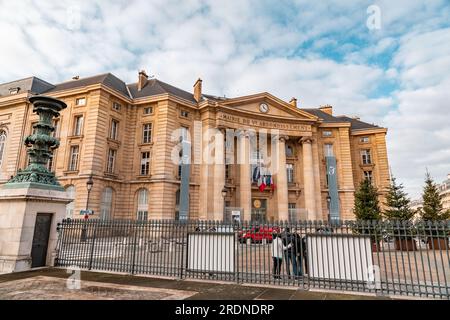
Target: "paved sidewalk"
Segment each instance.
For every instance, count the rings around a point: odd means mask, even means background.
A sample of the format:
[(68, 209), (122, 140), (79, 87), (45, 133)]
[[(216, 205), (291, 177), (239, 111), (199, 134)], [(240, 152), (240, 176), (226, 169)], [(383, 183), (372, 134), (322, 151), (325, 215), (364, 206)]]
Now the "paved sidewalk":
[(61, 299), (66, 300), (70, 299), (87, 300), (121, 299), (132, 300), (138, 299), (151, 300), (256, 300), (356, 300), (389, 299), (391, 298), (362, 295), (355, 295), (336, 293), (298, 290), (294, 288), (290, 289), (272, 287), (241, 285), (230, 283), (215, 283), (202, 281), (180, 280), (106, 273), (81, 271), (81, 285), (77, 287), (77, 282), (71, 281), (65, 269), (53, 268), (46, 268), (26, 272), (0, 275), (0, 300), (28, 300), (37, 299), (52, 300)]

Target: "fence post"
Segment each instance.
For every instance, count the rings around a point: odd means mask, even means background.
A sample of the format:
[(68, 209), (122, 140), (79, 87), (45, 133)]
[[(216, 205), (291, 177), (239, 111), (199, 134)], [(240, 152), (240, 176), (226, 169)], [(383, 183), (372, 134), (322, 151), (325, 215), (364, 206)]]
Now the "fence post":
[(137, 240), (137, 236), (138, 230), (140, 225), (139, 222), (135, 222), (134, 235), (133, 248), (134, 246), (132, 262), (132, 267), (131, 274), (133, 275), (135, 271), (135, 263), (136, 255), (137, 245), (136, 247)]
[(97, 222), (99, 221), (92, 221), (95, 223), (94, 226), (93, 238), (91, 247), (90, 256), (89, 265), (88, 270), (91, 270), (92, 268), (93, 255), (95, 243), (96, 238)]

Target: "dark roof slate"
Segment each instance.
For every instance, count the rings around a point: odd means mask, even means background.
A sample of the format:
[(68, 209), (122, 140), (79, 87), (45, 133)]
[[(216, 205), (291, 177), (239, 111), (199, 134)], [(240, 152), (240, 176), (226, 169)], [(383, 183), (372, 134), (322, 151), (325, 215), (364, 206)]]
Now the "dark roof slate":
[(333, 116), (319, 109), (300, 109), (314, 115), (318, 117), (324, 121), (326, 123), (332, 123), (347, 122), (351, 124), (351, 129), (354, 130), (369, 129), (376, 128), (380, 128), (379, 126), (361, 121), (357, 119), (345, 116)]
[(369, 129), (373, 129), (380, 128), (380, 127), (374, 124), (370, 124), (359, 120), (354, 118), (352, 118), (345, 116), (339, 116), (338, 118), (351, 123), (351, 128), (352, 130)]
[(302, 109), (300, 110), (305, 111), (319, 118), (324, 120), (324, 122), (328, 123), (332, 123), (343, 122), (342, 120), (327, 113), (319, 109), (314, 109), (310, 108), (312, 109)]
[(22, 79), (2, 84), (0, 84), (0, 96), (5, 96), (10, 95), (10, 88), (20, 88), (19, 93), (24, 92), (30, 92), (34, 94), (40, 94), (45, 92), (49, 90), (55, 86), (43, 80), (36, 77), (30, 77), (28, 78)]
[(130, 97), (127, 88), (126, 84), (121, 80), (112, 74), (111, 73), (103, 74), (85, 78), (81, 78), (78, 80), (73, 80), (61, 83), (56, 85), (50, 92), (65, 90), (73, 89), (87, 86), (100, 83), (104, 84), (104, 85), (121, 93), (127, 97)]
[(168, 93), (192, 102), (196, 103), (193, 94), (183, 90), (175, 87), (157, 79), (149, 79), (146, 85), (142, 89), (141, 91), (138, 91), (138, 84), (136, 83), (127, 85), (130, 91), (133, 98), (139, 98), (156, 95)]

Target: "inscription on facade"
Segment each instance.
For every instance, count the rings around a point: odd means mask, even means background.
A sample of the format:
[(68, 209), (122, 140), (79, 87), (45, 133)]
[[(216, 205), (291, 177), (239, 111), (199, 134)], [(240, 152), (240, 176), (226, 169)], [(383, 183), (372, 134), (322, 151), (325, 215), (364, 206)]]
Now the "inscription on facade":
[(310, 125), (299, 124), (289, 123), (285, 123), (271, 120), (271, 121), (256, 119), (232, 115), (224, 113), (218, 113), (218, 121), (224, 121), (246, 126), (260, 127), (272, 129), (277, 129), (282, 130), (310, 132), (312, 130)]

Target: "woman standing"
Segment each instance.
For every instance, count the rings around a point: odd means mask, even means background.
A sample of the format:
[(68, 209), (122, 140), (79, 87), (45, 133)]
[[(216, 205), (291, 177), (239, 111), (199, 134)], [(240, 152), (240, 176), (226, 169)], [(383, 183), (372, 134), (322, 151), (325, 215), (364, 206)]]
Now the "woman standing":
[(279, 279), (281, 278), (280, 274), (283, 257), (284, 251), (289, 248), (290, 248), (291, 244), (290, 243), (287, 247), (285, 247), (279, 233), (274, 233), (271, 248), (273, 263), (273, 274), (275, 279)]

